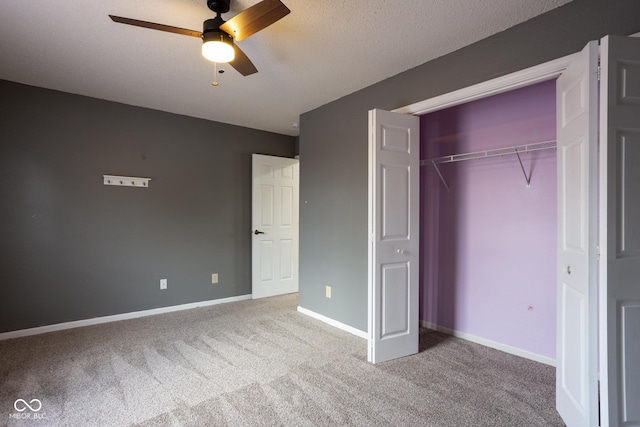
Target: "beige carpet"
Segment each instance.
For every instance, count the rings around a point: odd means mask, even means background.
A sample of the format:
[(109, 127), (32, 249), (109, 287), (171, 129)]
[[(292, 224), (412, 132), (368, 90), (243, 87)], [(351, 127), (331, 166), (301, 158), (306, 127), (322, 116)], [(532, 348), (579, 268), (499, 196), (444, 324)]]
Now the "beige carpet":
[[(293, 426), (545, 426), (564, 425), (554, 408), (554, 368), (431, 331), (421, 330), (420, 354), (375, 366), (366, 362), (366, 341), (296, 312), (297, 294), (280, 297), (233, 303), (5, 341), (0, 342), (0, 426), (124, 426), (133, 425), (158, 426), (274, 425)], [(33, 412), (20, 401), (14, 409), (16, 399), (39, 399), (43, 408)]]

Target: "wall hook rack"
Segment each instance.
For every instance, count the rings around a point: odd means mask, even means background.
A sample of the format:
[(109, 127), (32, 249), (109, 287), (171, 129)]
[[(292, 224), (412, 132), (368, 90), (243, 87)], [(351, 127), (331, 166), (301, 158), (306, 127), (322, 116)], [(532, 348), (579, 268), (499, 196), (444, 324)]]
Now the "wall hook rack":
[(103, 181), (104, 185), (120, 186), (143, 187), (148, 187), (149, 185), (150, 178), (134, 177), (123, 176), (107, 175), (103, 175)]
[(441, 181), (447, 190), (451, 191), (437, 165), (439, 164), (481, 159), (515, 154), (519, 161), (526, 183), (527, 188), (530, 188), (531, 180), (531, 174), (527, 175), (520, 156), (521, 153), (525, 153), (550, 149), (556, 149), (556, 140), (552, 140), (535, 143), (508, 147), (488, 150), (468, 153), (450, 155), (421, 161), (421, 166), (431, 164), (435, 169)]

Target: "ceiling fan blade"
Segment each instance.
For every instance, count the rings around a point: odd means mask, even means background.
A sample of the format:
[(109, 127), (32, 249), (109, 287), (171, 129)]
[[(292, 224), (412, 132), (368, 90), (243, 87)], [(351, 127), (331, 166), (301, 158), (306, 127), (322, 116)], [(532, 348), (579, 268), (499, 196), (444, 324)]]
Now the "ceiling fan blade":
[(202, 34), (201, 32), (182, 28), (176, 27), (144, 21), (128, 18), (111, 15), (108, 16), (115, 22), (140, 27), (163, 31), (178, 34), (194, 37), (201, 38)]
[(222, 30), (233, 36), (236, 41), (240, 41), (261, 30), (274, 23), (291, 12), (280, 0), (264, 0), (252, 6), (235, 16), (220, 26)]
[(252, 74), (257, 73), (258, 70), (247, 56), (238, 46), (234, 44), (233, 46), (235, 51), (235, 57), (233, 61), (229, 62), (229, 64), (244, 76), (247, 76)]

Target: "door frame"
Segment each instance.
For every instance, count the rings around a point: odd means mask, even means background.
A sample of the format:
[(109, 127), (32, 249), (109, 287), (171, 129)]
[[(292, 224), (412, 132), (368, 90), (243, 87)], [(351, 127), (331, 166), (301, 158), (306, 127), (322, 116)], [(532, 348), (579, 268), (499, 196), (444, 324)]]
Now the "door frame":
[[(575, 53), (512, 73), (438, 96), (391, 110), (392, 112), (411, 115), (421, 115), (477, 100), (491, 96), (540, 83), (558, 78), (576, 58), (580, 53)], [(554, 367), (558, 361), (554, 358)]]
[[(462, 104), (536, 84), (558, 78), (575, 59), (579, 53), (575, 53), (525, 69), (467, 87), (432, 98), (411, 104), (392, 110), (390, 112), (418, 116)], [(542, 357), (538, 359), (530, 359), (555, 366), (556, 359), (550, 360)], [(505, 347), (493, 347), (508, 351)], [(528, 357), (522, 353), (517, 355)], [(373, 320), (369, 319), (369, 324)]]

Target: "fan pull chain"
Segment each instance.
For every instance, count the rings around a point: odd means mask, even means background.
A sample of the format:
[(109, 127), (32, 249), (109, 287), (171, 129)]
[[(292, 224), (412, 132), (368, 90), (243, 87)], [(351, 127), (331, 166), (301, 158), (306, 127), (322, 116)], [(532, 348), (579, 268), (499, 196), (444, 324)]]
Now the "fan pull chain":
[(214, 62), (214, 81), (210, 84), (215, 87), (219, 85), (219, 83), (217, 81), (217, 64), (218, 63)]

